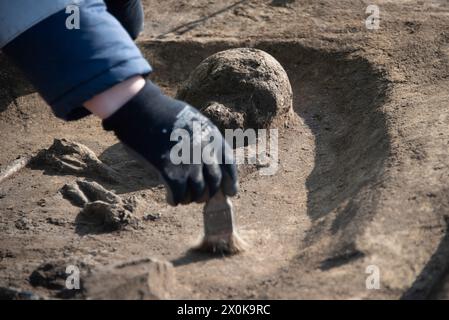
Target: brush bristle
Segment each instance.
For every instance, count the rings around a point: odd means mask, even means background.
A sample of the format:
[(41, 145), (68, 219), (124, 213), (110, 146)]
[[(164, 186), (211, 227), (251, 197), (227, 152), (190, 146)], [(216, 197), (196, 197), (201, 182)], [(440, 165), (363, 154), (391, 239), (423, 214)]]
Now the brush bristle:
[(233, 234), (217, 236), (205, 236), (200, 244), (196, 247), (194, 249), (198, 251), (210, 253), (214, 254), (218, 254), (233, 255), (241, 253), (246, 249), (247, 245), (237, 234), (233, 233)]

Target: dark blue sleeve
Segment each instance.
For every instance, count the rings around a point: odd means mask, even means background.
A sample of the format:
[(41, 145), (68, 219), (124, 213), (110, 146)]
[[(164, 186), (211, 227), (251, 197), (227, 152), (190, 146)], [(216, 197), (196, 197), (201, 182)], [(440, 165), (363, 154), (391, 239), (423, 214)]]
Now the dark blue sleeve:
[(134, 41), (143, 30), (144, 22), (144, 13), (142, 4), (140, 0), (105, 0), (106, 5), (108, 10), (122, 25), (131, 37)]
[(75, 120), (89, 113), (82, 105), (94, 96), (127, 79), (136, 75), (145, 75), (151, 72), (150, 66), (130, 36), (118, 21), (108, 12), (104, 2), (96, 0), (85, 0), (80, 7), (80, 29), (67, 29), (66, 22), (68, 15), (64, 10), (53, 15), (26, 31), (3, 48), (4, 53), (20, 68), (44, 99), (52, 108), (56, 116), (65, 120)]

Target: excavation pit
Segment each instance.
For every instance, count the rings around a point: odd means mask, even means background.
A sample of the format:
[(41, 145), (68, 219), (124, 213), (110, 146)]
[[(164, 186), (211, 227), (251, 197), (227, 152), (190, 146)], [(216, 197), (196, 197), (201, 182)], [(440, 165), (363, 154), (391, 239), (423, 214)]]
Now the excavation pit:
[[(201, 205), (171, 208), (164, 203), (164, 191), (160, 183), (150, 184), (142, 179), (142, 169), (120, 148), (113, 146), (117, 142), (113, 136), (102, 131), (98, 121), (91, 117), (78, 122), (65, 124), (52, 117), (49, 110), (35, 93), (30, 94), (29, 86), (20, 82), (13, 90), (0, 90), (0, 131), (5, 140), (2, 144), (1, 163), (7, 163), (20, 153), (28, 151), (24, 144), (35, 150), (47, 148), (55, 138), (68, 137), (91, 148), (103, 163), (128, 179), (108, 183), (90, 171), (89, 179), (96, 180), (119, 195), (137, 195), (146, 202), (147, 214), (156, 214), (162, 218), (142, 223), (142, 228), (114, 233), (97, 234), (93, 237), (83, 237), (76, 247), (66, 245), (79, 239), (73, 224), (79, 209), (61, 197), (58, 192), (61, 187), (76, 180), (76, 175), (51, 173), (35, 168), (28, 168), (2, 183), (2, 190), (8, 190), (0, 204), (5, 223), (1, 249), (22, 252), (4, 264), (3, 274), (14, 274), (14, 279), (20, 278), (14, 266), (18, 263), (35, 264), (65, 246), (65, 253), (80, 258), (89, 256), (93, 263), (102, 263), (106, 259), (125, 258), (145, 252), (144, 256), (155, 256), (173, 262), (178, 278), (190, 289), (189, 298), (290, 298), (315, 297), (323, 290), (319, 286), (321, 274), (315, 266), (334, 257), (345, 257), (360, 249), (356, 240), (376, 213), (372, 206), (378, 193), (375, 187), (381, 177), (390, 148), (385, 118), (380, 109), (388, 94), (385, 74), (365, 59), (343, 51), (333, 51), (305, 45), (298, 41), (175, 41), (144, 41), (139, 44), (155, 70), (151, 78), (173, 97), (201, 62), (215, 53), (234, 48), (254, 48), (265, 51), (279, 61), (290, 81), (293, 104), (280, 104), (281, 115), (268, 124), (266, 119), (251, 122), (234, 114), (229, 122), (238, 127), (279, 128), (279, 170), (272, 176), (261, 176), (258, 170), (251, 170), (242, 175), (240, 197), (234, 201), (239, 232), (251, 249), (244, 254), (228, 259), (212, 258), (188, 250), (199, 240), (202, 228)], [(18, 230), (8, 226), (16, 221), (18, 212), (30, 212), (29, 218), (40, 227), (27, 230)], [(234, 112), (216, 92), (211, 104), (198, 106), (211, 112), (224, 107)], [(63, 218), (71, 223), (56, 227), (39, 220), (48, 217)], [(355, 284), (347, 296), (361, 295), (357, 281), (364, 281), (364, 272), (351, 280)], [(341, 259), (338, 264), (356, 269), (363, 259)], [(0, 63), (7, 82), (11, 68), (3, 56)], [(39, 238), (40, 246), (29, 246), (25, 236)], [(27, 135), (10, 134), (27, 123)], [(328, 274), (337, 288), (341, 279), (331, 274), (333, 268), (329, 268)], [(42, 198), (46, 198), (45, 207), (39, 208), (36, 203)], [(30, 123), (25, 115), (34, 114)], [(300, 291), (301, 286), (308, 286), (310, 290)], [(184, 53), (183, 59), (179, 59), (179, 51)], [(99, 251), (94, 255), (88, 254), (93, 250)], [(241, 166), (240, 171), (245, 173), (245, 166)], [(44, 295), (52, 292), (39, 291)]]

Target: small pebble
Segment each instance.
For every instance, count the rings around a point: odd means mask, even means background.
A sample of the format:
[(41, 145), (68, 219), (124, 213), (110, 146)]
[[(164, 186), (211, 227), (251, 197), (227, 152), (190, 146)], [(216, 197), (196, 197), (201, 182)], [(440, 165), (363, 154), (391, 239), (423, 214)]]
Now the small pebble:
[(143, 218), (145, 222), (146, 221), (155, 221), (160, 219), (161, 218), (161, 214), (159, 213), (147, 213), (149, 214), (145, 214)]

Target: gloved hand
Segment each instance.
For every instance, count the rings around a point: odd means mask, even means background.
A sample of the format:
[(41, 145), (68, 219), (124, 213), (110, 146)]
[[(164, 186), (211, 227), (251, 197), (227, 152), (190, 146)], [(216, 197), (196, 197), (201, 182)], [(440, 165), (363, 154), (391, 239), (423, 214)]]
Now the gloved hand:
[[(103, 121), (104, 130), (112, 130), (123, 143), (139, 155), (148, 163), (157, 169), (165, 184), (167, 191), (167, 202), (172, 205), (185, 204), (192, 202), (203, 202), (214, 195), (221, 188), (226, 195), (231, 196), (237, 195), (238, 187), (237, 169), (233, 157), (232, 150), (214, 124), (197, 110), (183, 102), (168, 97), (162, 94), (158, 87), (147, 80), (145, 87), (132, 99), (111, 116)], [(191, 156), (186, 159), (197, 160), (180, 163), (173, 161), (181, 144), (177, 141), (170, 141), (172, 131), (182, 128), (184, 133), (188, 133)], [(214, 146), (218, 146), (215, 152), (211, 152), (209, 137), (214, 136)], [(201, 157), (204, 151), (209, 157)], [(201, 154), (192, 155), (200, 150)]]

